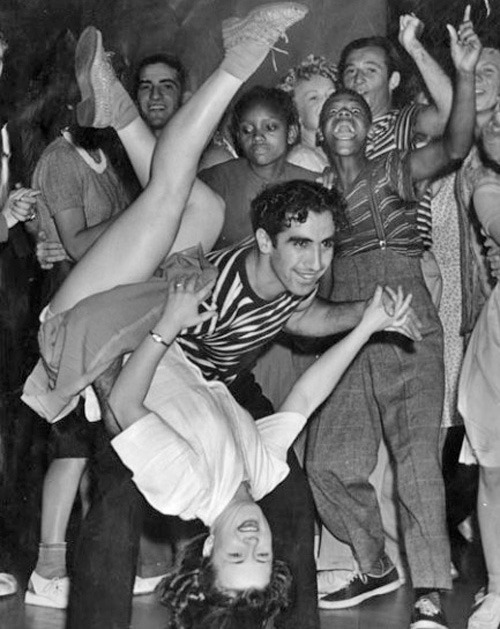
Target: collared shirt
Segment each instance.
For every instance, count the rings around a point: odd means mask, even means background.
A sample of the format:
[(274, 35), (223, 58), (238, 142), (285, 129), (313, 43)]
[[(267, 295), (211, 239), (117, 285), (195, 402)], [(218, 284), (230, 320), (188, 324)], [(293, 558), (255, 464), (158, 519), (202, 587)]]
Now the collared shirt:
[(254, 499), (258, 501), (275, 488), (288, 474), (287, 451), (306, 423), (305, 416), (294, 412), (281, 412), (254, 421), (250, 414), (238, 404), (223, 383), (216, 381), (206, 381), (198, 368), (187, 359), (175, 342), (162, 359), (156, 371), (144, 405), (153, 411), (136, 422), (112, 440), (112, 445), (124, 463), (133, 473), (133, 480), (151, 505), (164, 514), (177, 515), (186, 520), (198, 517), (209, 527), (227, 505), (242, 482), (247, 481)]

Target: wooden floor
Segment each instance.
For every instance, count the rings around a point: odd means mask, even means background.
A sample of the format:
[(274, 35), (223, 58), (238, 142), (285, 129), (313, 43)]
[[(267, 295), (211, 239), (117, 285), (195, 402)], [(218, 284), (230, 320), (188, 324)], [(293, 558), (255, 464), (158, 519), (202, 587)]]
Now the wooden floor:
[[(409, 625), (410, 603), (411, 596), (409, 589), (405, 586), (396, 592), (376, 598), (350, 610), (321, 612), (321, 629), (406, 629)], [(21, 593), (0, 601), (0, 629), (65, 629), (65, 611), (23, 605)], [(466, 629), (468, 612), (479, 584), (472, 580), (460, 579), (455, 582), (453, 592), (445, 597), (445, 606), (449, 623), (449, 629)], [(166, 629), (168, 616), (165, 609), (155, 601), (154, 595), (134, 597), (132, 629)]]

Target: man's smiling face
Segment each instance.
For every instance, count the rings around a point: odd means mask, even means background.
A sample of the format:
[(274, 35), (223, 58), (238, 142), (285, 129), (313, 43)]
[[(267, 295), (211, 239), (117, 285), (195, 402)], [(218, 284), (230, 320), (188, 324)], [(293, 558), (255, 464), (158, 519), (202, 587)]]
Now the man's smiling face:
[(181, 87), (177, 70), (161, 62), (143, 66), (140, 72), (137, 93), (137, 101), (141, 115), (150, 128), (154, 131), (161, 130), (179, 107), (181, 99)]

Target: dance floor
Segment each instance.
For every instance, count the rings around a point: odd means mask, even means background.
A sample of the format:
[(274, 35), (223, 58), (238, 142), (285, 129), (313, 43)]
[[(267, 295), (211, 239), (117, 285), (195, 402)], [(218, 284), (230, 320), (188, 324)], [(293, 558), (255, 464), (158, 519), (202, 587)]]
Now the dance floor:
[[(376, 598), (350, 610), (321, 612), (321, 629), (405, 629), (409, 626), (410, 600), (409, 588), (405, 586), (396, 592)], [(24, 605), (20, 594), (0, 602), (0, 628), (5, 629), (65, 629), (65, 611)], [(471, 580), (459, 579), (454, 584), (453, 592), (446, 596), (445, 605), (449, 622), (449, 629), (466, 629), (468, 611), (479, 584)], [(132, 629), (166, 629), (168, 617), (165, 609), (155, 601), (154, 595), (134, 597)]]

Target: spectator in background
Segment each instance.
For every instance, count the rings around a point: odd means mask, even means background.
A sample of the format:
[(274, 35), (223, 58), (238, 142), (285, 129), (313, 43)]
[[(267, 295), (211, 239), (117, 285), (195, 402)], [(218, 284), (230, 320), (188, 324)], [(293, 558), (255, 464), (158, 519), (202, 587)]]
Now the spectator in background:
[(186, 76), (185, 71), (178, 58), (165, 53), (157, 53), (141, 60), (135, 73), (135, 81), (133, 90), (140, 114), (157, 138), (161, 131), (171, 117), (177, 110), (188, 95), (185, 91)]
[[(370, 161), (394, 149), (404, 150), (415, 149), (421, 137), (435, 137), (441, 135), (449, 115), (451, 105), (452, 89), (450, 79), (425, 49), (418, 38), (424, 26), (414, 15), (402, 15), (400, 19), (399, 41), (415, 63), (432, 101), (426, 105), (410, 103), (399, 108), (397, 102), (398, 92), (403, 79), (403, 66), (401, 58), (388, 38), (377, 36), (358, 39), (349, 43), (341, 53), (339, 64), (339, 80), (345, 86), (362, 95), (370, 106), (372, 122), (366, 145), (366, 156)], [(370, 479), (376, 490), (379, 499), (386, 537), (388, 553), (398, 566), (400, 573), (403, 568), (399, 551), (398, 528), (394, 499), (394, 479), (385, 444), (381, 442), (378, 463)], [(319, 589), (324, 592), (333, 592), (348, 582), (355, 567), (349, 550), (324, 531), (320, 549), (319, 566), (323, 569), (319, 576)], [(422, 258), (422, 268), (426, 282), (436, 304), (439, 299), (441, 284), (439, 269), (430, 249), (431, 233), (430, 194), (426, 194), (416, 203), (408, 203), (408, 209), (413, 212), (418, 205), (417, 222), (425, 248)]]
[(328, 96), (335, 91), (337, 78), (337, 67), (322, 57), (310, 54), (298, 65), (290, 69), (277, 86), (280, 89), (290, 94), (297, 109), (299, 122), (299, 140), (289, 152), (287, 158), (289, 162), (310, 170), (321, 172), (329, 163), (323, 150), (317, 143), (317, 133), (321, 109)]
[[(4, 127), (2, 131), (2, 157), (0, 167), (0, 232), (0, 301), (2, 308), (0, 315), (0, 337), (3, 341), (4, 334), (8, 336), (10, 324), (18, 325), (19, 321), (10, 321), (8, 314), (8, 306), (12, 296), (9, 290), (4, 262), (4, 243), (8, 242), (10, 229), (15, 227), (18, 223), (34, 219), (37, 193), (30, 189), (18, 187), (10, 192), (9, 161), (9, 152), (8, 136)], [(17, 591), (17, 583), (14, 575), (4, 572), (0, 572), (0, 597), (10, 596)], [(8, 47), (4, 34), (0, 32), (0, 78), (3, 72), (4, 55)], [(2, 428), (0, 435), (0, 473), (4, 474), (5, 468)], [(3, 397), (5, 392), (2, 387), (0, 393)], [(4, 407), (4, 402), (2, 398), (2, 407)]]

